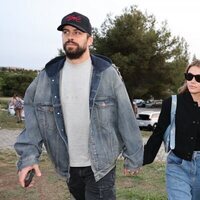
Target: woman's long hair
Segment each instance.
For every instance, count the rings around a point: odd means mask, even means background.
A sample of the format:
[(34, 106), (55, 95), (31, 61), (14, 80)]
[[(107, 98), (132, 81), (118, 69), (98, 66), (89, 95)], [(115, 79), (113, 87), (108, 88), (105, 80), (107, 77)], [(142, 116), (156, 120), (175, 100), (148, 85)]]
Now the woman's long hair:
[[(197, 59), (191, 63), (186, 67), (185, 72), (186, 73), (188, 73), (189, 69), (194, 66), (200, 67), (200, 60)], [(187, 84), (186, 80), (185, 80), (183, 85), (178, 89), (178, 93), (181, 93), (188, 92)]]

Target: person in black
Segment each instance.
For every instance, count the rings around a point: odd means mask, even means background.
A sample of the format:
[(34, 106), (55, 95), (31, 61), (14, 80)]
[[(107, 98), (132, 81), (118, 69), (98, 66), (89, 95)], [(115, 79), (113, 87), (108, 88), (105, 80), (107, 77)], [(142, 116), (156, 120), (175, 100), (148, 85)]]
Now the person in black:
[[(186, 69), (185, 74), (185, 82), (179, 90), (179, 94), (177, 96), (177, 105), (175, 117), (176, 130), (175, 135), (175, 149), (171, 150), (167, 156), (166, 177), (166, 186), (169, 200), (181, 199), (188, 200), (200, 200), (200, 60), (194, 60)], [(157, 126), (148, 140), (144, 147), (144, 156), (143, 165), (149, 164), (153, 162), (157, 154), (163, 140), (163, 136), (170, 122), (171, 98), (167, 98), (163, 102), (160, 115)]]

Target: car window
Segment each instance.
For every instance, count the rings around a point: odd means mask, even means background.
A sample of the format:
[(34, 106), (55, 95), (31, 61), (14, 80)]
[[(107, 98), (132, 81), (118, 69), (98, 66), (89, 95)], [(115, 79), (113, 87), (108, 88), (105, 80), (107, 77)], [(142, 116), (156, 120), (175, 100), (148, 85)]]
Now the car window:
[(151, 117), (147, 114), (139, 114), (138, 117), (138, 119), (147, 120), (151, 119), (149, 118)]

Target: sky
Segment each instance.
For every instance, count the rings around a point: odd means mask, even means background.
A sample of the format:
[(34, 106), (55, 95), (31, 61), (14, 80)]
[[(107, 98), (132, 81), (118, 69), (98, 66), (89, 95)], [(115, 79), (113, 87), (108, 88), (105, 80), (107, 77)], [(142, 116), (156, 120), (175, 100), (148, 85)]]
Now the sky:
[(197, 58), (200, 58), (200, 53), (199, 49), (200, 45), (200, 33), (199, 20), (200, 0), (97, 0), (43, 0), (1, 0), (0, 15), (0, 22), (1, 26), (0, 31), (0, 67), (16, 67), (30, 69), (42, 69), (49, 60), (55, 57), (58, 53), (58, 49), (62, 47), (61, 32), (57, 31), (57, 28), (60, 24), (62, 18), (66, 15), (74, 11), (82, 13), (88, 17), (93, 27), (100, 28), (108, 13), (114, 17), (123, 14), (124, 8), (130, 8), (130, 6), (135, 5), (143, 12), (147, 12), (148, 15), (153, 14), (160, 25), (162, 21), (167, 21), (169, 29), (173, 36), (179, 36), (184, 38), (189, 46), (188, 48), (191, 59), (195, 53)]

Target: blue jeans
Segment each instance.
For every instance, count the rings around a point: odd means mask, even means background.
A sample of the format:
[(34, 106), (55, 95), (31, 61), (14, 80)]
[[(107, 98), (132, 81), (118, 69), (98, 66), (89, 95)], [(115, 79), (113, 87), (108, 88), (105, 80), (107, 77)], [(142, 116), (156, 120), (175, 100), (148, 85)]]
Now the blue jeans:
[(172, 152), (168, 155), (167, 161), (166, 174), (166, 185), (167, 189), (168, 197), (169, 200), (199, 200), (200, 198), (200, 151), (196, 151), (193, 153), (193, 157), (191, 161), (187, 161), (182, 159), (178, 157)]
[(70, 178), (68, 184), (67, 182), (68, 186), (70, 192), (74, 197), (77, 200), (116, 200), (115, 187), (115, 168), (113, 168), (110, 172), (97, 182), (95, 180), (93, 172), (91, 168), (92, 167), (71, 167), (70, 170)]

